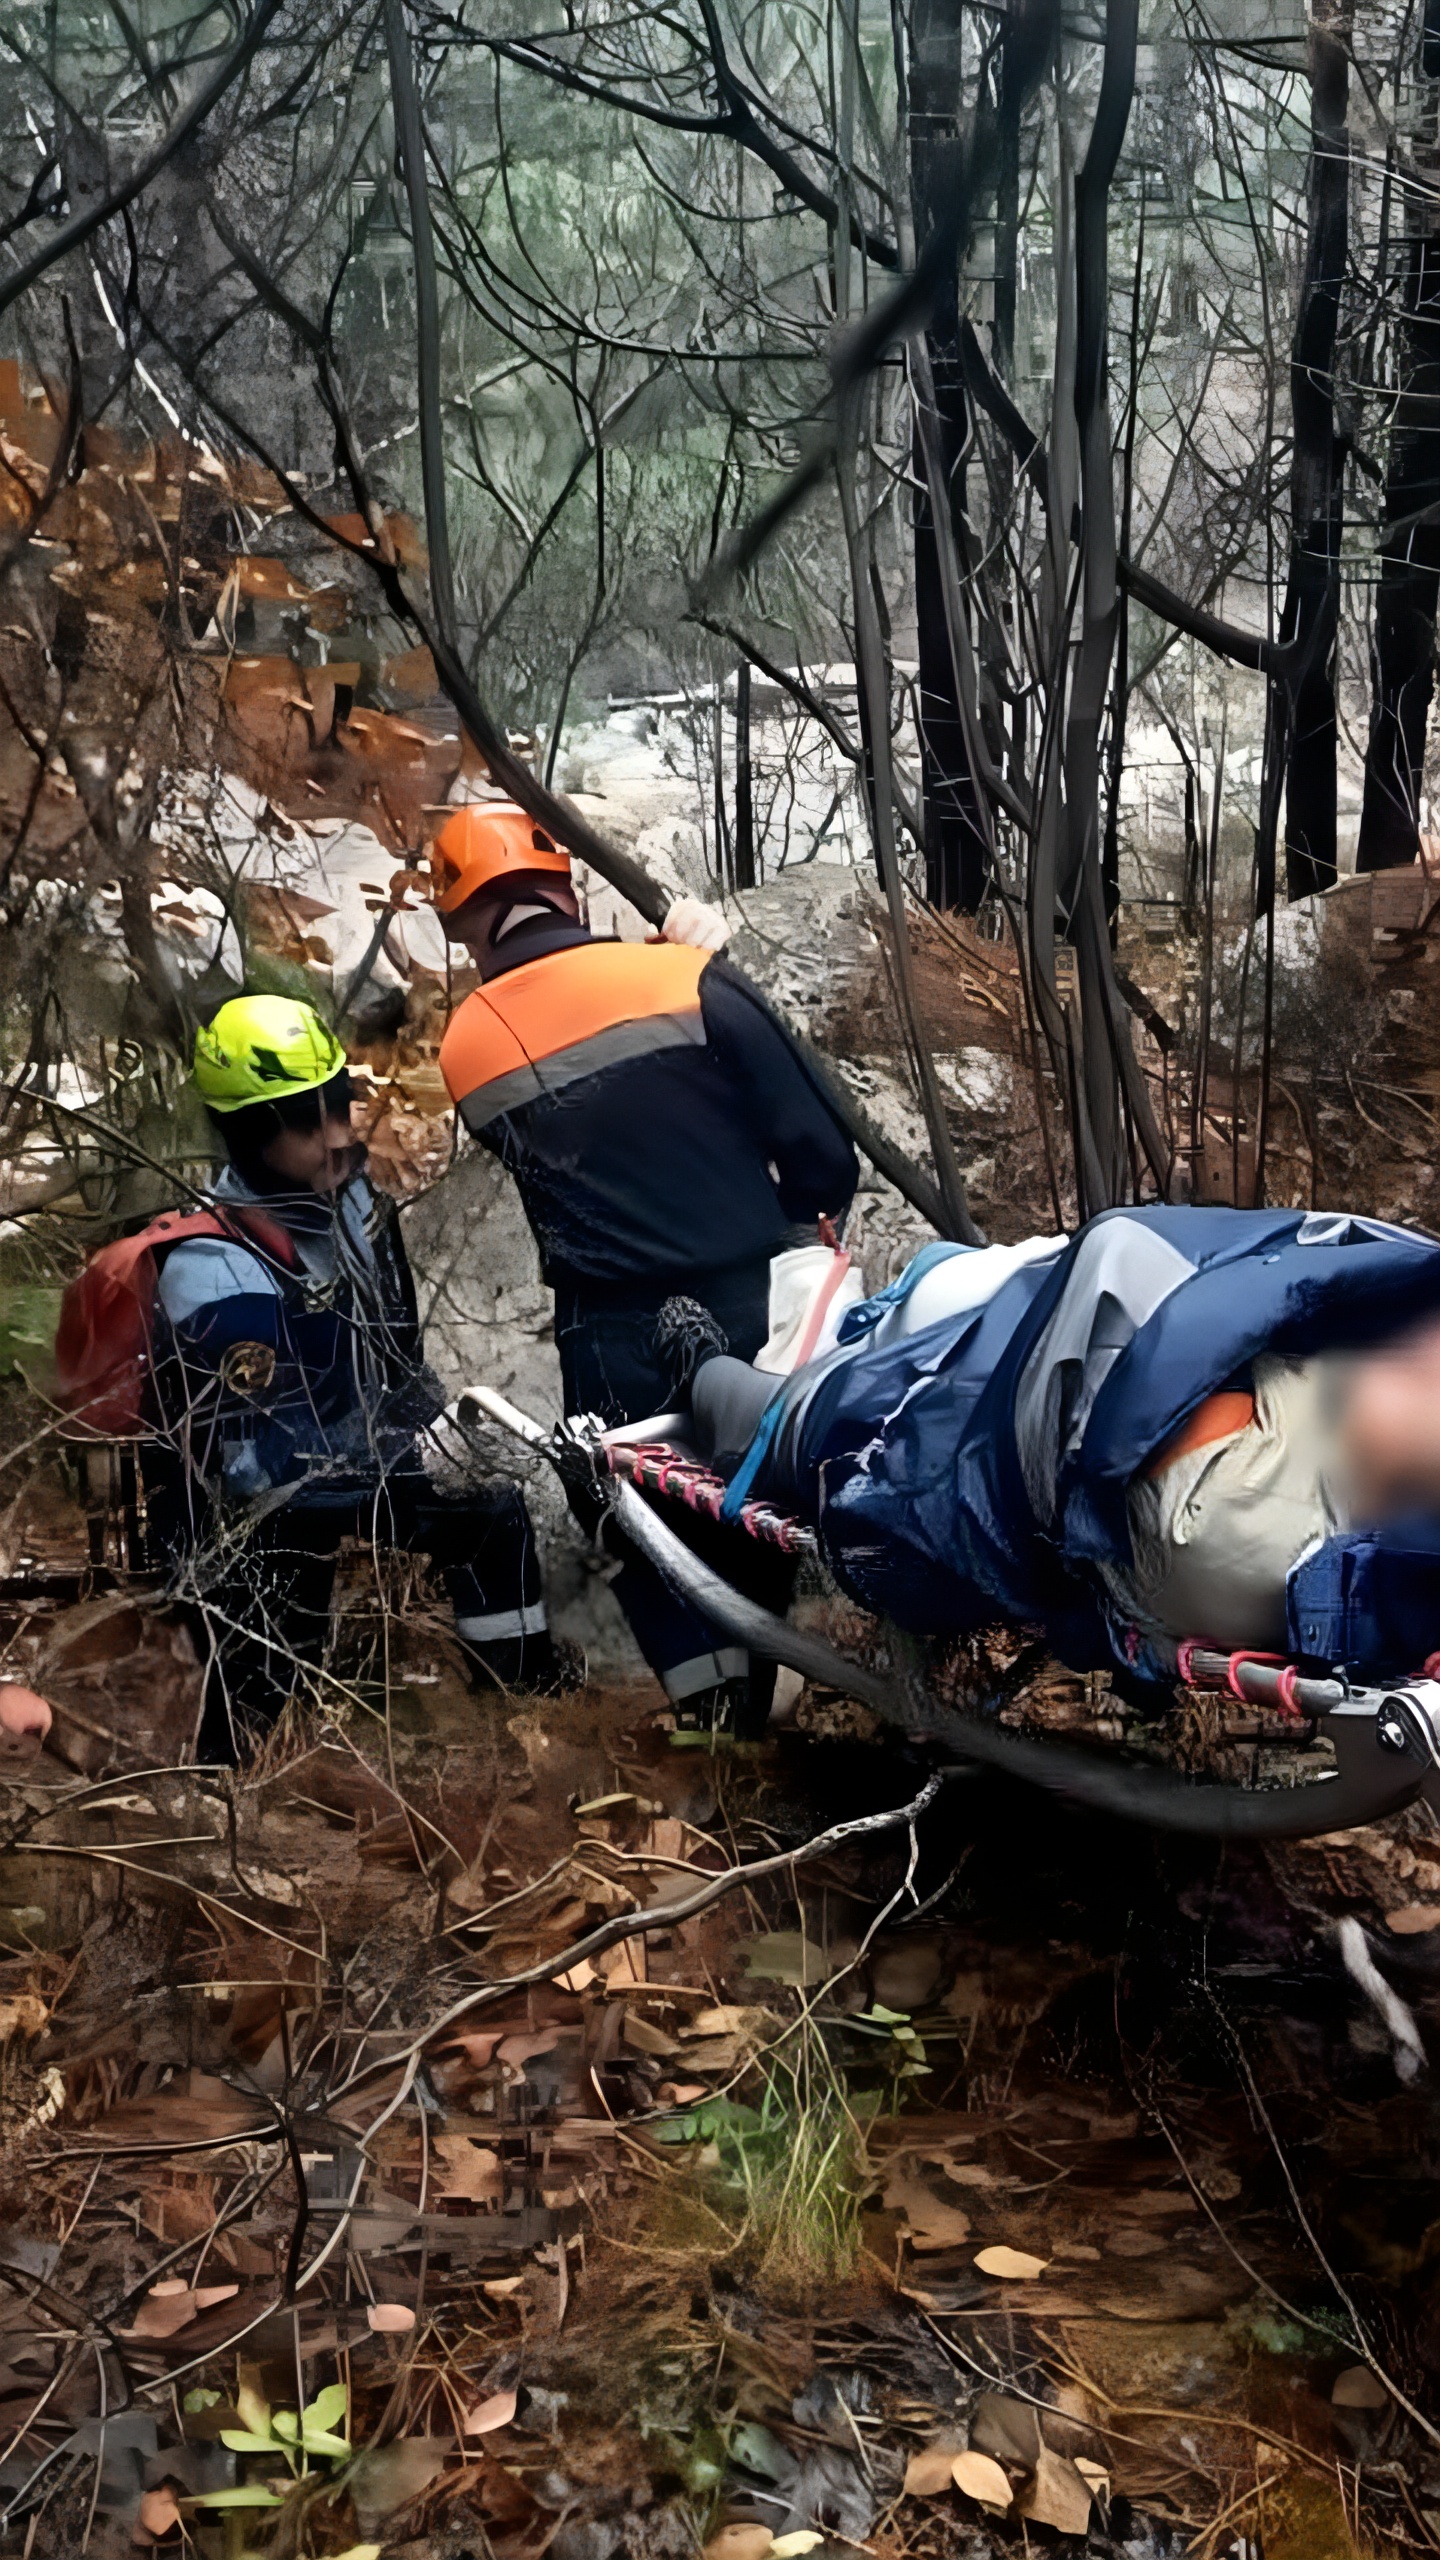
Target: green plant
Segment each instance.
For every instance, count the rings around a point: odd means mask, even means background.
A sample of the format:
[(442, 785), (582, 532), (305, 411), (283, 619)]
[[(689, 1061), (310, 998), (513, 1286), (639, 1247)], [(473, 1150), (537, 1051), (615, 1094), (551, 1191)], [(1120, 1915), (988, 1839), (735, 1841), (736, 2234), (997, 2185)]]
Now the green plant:
[(925, 2044), (907, 2013), (890, 2009), (876, 2002), (869, 2010), (855, 2013), (847, 2018), (846, 2025), (849, 2031), (880, 2040), (882, 2049), (877, 2058), (892, 2080), (891, 2104), (898, 2109), (901, 2097), (900, 2082), (928, 2075), (932, 2069), (925, 2057)]
[[(300, 2481), (310, 2476), (312, 2461), (333, 2464), (349, 2460), (353, 2450), (347, 2433), (336, 2432), (347, 2420), (348, 2396), (345, 2384), (330, 2385), (300, 2411), (273, 2409), (251, 2384), (242, 2381), (234, 2399), (242, 2426), (221, 2429), (221, 2443), (238, 2454), (267, 2455), (288, 2469), (289, 2480), (245, 2482), (230, 2488), (201, 2493), (191, 2502), (197, 2508), (225, 2511), (280, 2508)], [(379, 2545), (356, 2545), (341, 2560), (378, 2560)], [(213, 2401), (215, 2395), (194, 2393), (187, 2398), (187, 2407)]]
[(804, 2292), (817, 2285), (844, 2281), (853, 2274), (860, 2255), (860, 2201), (865, 2175), (864, 2138), (841, 2076), (821, 2035), (807, 2027), (784, 2048), (760, 2058), (761, 2095), (753, 2106), (718, 2100), (701, 2104), (669, 2137), (700, 2142), (699, 2163), (711, 2173), (716, 2200), (739, 2210), (742, 2241), (753, 2254), (759, 2276), (789, 2292)]

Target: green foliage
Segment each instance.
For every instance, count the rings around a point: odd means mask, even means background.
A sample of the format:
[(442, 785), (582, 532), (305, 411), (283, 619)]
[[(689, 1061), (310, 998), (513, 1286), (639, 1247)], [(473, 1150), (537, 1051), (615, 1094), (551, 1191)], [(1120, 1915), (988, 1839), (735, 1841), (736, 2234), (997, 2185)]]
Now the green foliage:
[[(878, 2059), (895, 2082), (927, 2075), (933, 2068), (926, 2059), (924, 2042), (906, 2013), (892, 2010), (877, 2003), (868, 2011), (859, 2012), (847, 2019), (847, 2029), (880, 2040), (881, 2050)], [(899, 2096), (898, 2084), (894, 2096)]]
[(755, 2106), (719, 2099), (705, 2102), (661, 2130), (664, 2138), (697, 2142), (712, 2202), (737, 2222), (742, 2243), (765, 2282), (782, 2293), (802, 2294), (816, 2286), (846, 2281), (854, 2272), (860, 2255), (860, 2200), (866, 2174), (863, 2136), (843, 2082), (821, 2035), (806, 2026), (785, 2047), (766, 2056), (758, 2066), (763, 2092)]
[[(327, 2387), (299, 2412), (273, 2408), (254, 2388), (242, 2381), (234, 2402), (242, 2425), (221, 2430), (221, 2443), (237, 2454), (269, 2456), (291, 2474), (290, 2483), (256, 2482), (201, 2494), (192, 2502), (196, 2507), (220, 2511), (281, 2508), (295, 2482), (308, 2475), (313, 2460), (336, 2464), (350, 2459), (353, 2450), (345, 2429), (348, 2409), (347, 2387), (339, 2383)], [(211, 2393), (187, 2394), (186, 2407), (213, 2405), (218, 2395)]]

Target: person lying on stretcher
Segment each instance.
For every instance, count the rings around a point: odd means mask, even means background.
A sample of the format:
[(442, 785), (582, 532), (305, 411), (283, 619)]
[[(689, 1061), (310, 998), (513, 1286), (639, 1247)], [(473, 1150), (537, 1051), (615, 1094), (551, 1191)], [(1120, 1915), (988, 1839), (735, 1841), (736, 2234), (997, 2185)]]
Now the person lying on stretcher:
[(1440, 1243), (1400, 1228), (1348, 1215), (1161, 1207), (1103, 1212), (1076, 1235), (980, 1249), (930, 1245), (887, 1290), (846, 1310), (834, 1345), (780, 1381), (712, 1349), (690, 1381), (695, 1442), (728, 1479), (727, 1512), (756, 1495), (810, 1522), (841, 1586), (863, 1607), (919, 1634), (945, 1638), (1003, 1619), (1044, 1627), (1057, 1654), (1078, 1670), (1113, 1665), (1140, 1682), (1173, 1679), (1178, 1641), (1283, 1652), (1379, 1679), (1417, 1671), (1440, 1649)]

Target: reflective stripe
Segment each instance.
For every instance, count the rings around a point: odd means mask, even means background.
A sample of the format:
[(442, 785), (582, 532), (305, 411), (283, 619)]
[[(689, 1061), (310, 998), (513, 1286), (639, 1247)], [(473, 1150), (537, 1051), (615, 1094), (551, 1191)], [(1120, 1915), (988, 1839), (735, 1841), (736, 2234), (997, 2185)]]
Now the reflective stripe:
[(700, 1692), (728, 1680), (745, 1676), (749, 1666), (749, 1654), (741, 1648), (725, 1648), (697, 1656), (667, 1669), (661, 1675), (664, 1688), (671, 1700), (678, 1704)]
[(460, 1098), (459, 1109), (468, 1129), (475, 1135), (494, 1118), (620, 1063), (680, 1045), (705, 1046), (706, 1033), (699, 1013), (690, 1016), (660, 1015), (617, 1024), (538, 1061), (527, 1063), (485, 1082)]
[(440, 1066), (449, 1092), (458, 1105), (502, 1079), (532, 1066), (542, 1069), (623, 1027), (692, 1018), (700, 1039), (700, 982), (711, 955), (680, 946), (586, 941), (524, 963), (478, 988), (458, 1006), (441, 1043)]
[(457, 1617), (455, 1621), (456, 1633), (462, 1640), (472, 1643), (513, 1639), (547, 1632), (548, 1624), (545, 1602), (541, 1601), (514, 1609), (477, 1616)]

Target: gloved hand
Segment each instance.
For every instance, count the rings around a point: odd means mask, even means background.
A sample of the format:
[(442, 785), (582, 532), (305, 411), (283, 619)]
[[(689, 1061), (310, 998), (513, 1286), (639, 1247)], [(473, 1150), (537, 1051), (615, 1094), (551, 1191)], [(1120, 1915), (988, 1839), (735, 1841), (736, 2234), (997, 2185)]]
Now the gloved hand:
[(562, 1482), (572, 1515), (587, 1538), (595, 1538), (611, 1507), (610, 1479), (598, 1446), (602, 1424), (598, 1416), (583, 1415), (562, 1420), (552, 1435), (549, 1453)]
[(502, 1470), (504, 1451), (495, 1445), (501, 1437), (475, 1405), (462, 1396), (451, 1401), (415, 1434), (414, 1446), (427, 1479), (439, 1489), (453, 1491), (485, 1481)]
[(712, 952), (720, 951), (732, 936), (732, 926), (719, 910), (705, 902), (689, 896), (682, 896), (673, 902), (667, 913), (660, 933), (649, 938)]

